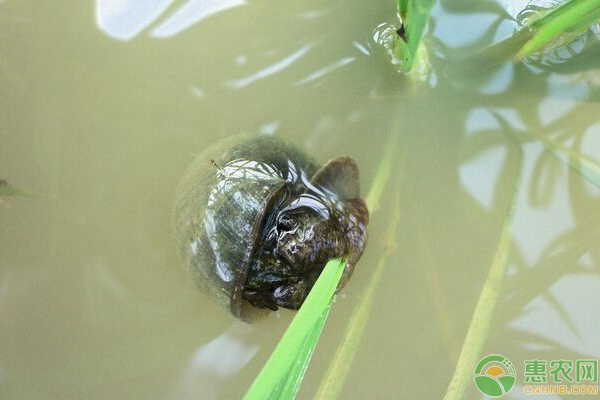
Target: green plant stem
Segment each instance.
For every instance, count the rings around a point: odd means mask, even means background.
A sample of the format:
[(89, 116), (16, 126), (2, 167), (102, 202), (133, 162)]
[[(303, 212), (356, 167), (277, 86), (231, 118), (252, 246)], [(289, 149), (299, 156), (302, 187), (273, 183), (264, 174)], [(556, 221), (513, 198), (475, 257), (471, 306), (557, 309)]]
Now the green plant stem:
[(0, 179), (0, 197), (5, 196), (10, 196), (33, 197), (45, 197), (44, 195), (31, 192), (24, 190), (13, 185), (3, 179)]
[(398, 144), (398, 136), (393, 136), (388, 142), (386, 149), (379, 165), (378, 170), (370, 189), (365, 199), (368, 208), (372, 217), (377, 212), (380, 206), (380, 200), (383, 193), (387, 186), (392, 169), (396, 148)]
[(580, 29), (589, 25), (595, 21), (600, 17), (600, 0), (570, 0), (559, 6), (543, 17), (533, 23), (532, 27), (537, 30), (533, 37), (525, 43), (515, 58), (520, 60), (538, 50), (546, 44), (565, 32)]
[[(300, 309), (269, 359), (246, 394), (245, 400), (280, 399), (291, 399), (295, 397), (330, 310), (334, 294), (345, 267), (345, 261), (333, 259), (328, 263)], [(345, 342), (355, 341), (354, 343), (337, 349), (342, 353), (342, 357), (350, 357), (350, 362), (342, 364), (346, 367), (342, 383), (356, 351), (357, 344), (360, 340), (372, 301), (373, 293), (382, 273), (387, 255), (380, 260), (369, 286), (365, 301), (359, 305), (359, 311), (355, 311), (352, 333), (346, 333)], [(398, 138), (391, 137), (366, 200), (367, 205), (372, 214), (379, 208), (379, 200), (385, 189), (391, 173), (393, 157)], [(347, 352), (348, 347), (354, 348), (351, 352)]]
[[(385, 251), (380, 258), (367, 287), (363, 292), (361, 296), (361, 300), (354, 311), (328, 370), (316, 394), (315, 399), (326, 400), (338, 398), (351, 366), (352, 366), (359, 344), (364, 333), (370, 312), (374, 301), (375, 293), (380, 281), (392, 250)], [(389, 226), (387, 239), (391, 244), (395, 243), (395, 233), (400, 216), (397, 208), (397, 212)], [(399, 193), (396, 197), (399, 203)]]
[(282, 399), (293, 399), (296, 395), (313, 354), (332, 306), (332, 301), (331, 299), (321, 316), (315, 323), (313, 328), (309, 331), (301, 349), (300, 354), (285, 381), (284, 388), (278, 396), (270, 396)]
[(332, 299), (346, 265), (345, 261), (338, 259), (333, 259), (326, 265), (319, 278), (310, 292), (301, 309), (296, 315), (267, 362), (244, 397), (247, 400), (282, 399), (294, 398), (301, 382), (317, 342), (330, 309)]
[(545, 45), (566, 32), (574, 32), (587, 28), (593, 23), (600, 20), (600, 0), (567, 0), (567, 1), (524, 26), (507, 38), (483, 49), (462, 59), (456, 66), (466, 75), (493, 70), (510, 60), (519, 61), (537, 51)]
[(402, 67), (405, 72), (410, 72), (414, 64), (417, 57), (419, 47), (422, 41), (432, 8), (436, 0), (398, 0), (397, 5), (399, 14), (404, 32), (403, 36), (397, 36), (393, 44), (394, 53), (397, 58), (403, 62)]
[(368, 286), (363, 293), (364, 300), (360, 302), (353, 314), (344, 334), (342, 341), (343, 344), (338, 347), (327, 374), (323, 379), (316, 395), (314, 399), (331, 399), (338, 398), (351, 366), (355, 357), (356, 352), (366, 326), (364, 322), (368, 317), (373, 301), (373, 295), (383, 273), (386, 261), (385, 257), (381, 257)]
[(580, 175), (589, 182), (598, 188), (600, 188), (600, 164), (598, 161), (591, 158), (576, 151), (572, 150), (561, 144), (555, 142), (540, 134), (532, 132), (528, 132), (525, 134), (540, 141), (552, 155), (570, 167), (574, 171)]
[[(317, 399), (328, 400), (338, 398), (356, 354), (360, 342), (364, 333), (373, 303), (376, 291), (396, 241), (395, 237), (400, 218), (399, 191), (397, 191), (393, 204), (393, 216), (388, 226), (386, 238), (387, 248), (382, 254), (367, 286), (361, 296), (361, 301), (356, 307), (353, 313), (332, 361), (323, 379), (315, 397)], [(376, 177), (366, 198), (367, 205), (371, 211), (371, 216), (379, 207), (379, 200), (389, 180), (394, 158), (394, 153), (397, 147), (398, 137), (394, 135), (389, 141), (387, 149), (381, 162)], [(404, 168), (402, 163), (397, 172), (401, 177)], [(406, 159), (402, 157), (402, 162)]]
[(473, 370), (479, 359), (482, 348), (487, 337), (508, 264), (508, 258), (512, 240), (511, 227), (520, 189), (522, 154), (517, 164), (517, 174), (514, 182), (513, 193), (510, 206), (503, 224), (498, 246), (487, 278), (485, 282), (479, 298), (460, 353), (453, 377), (448, 387), (444, 400), (462, 400), (473, 375)]

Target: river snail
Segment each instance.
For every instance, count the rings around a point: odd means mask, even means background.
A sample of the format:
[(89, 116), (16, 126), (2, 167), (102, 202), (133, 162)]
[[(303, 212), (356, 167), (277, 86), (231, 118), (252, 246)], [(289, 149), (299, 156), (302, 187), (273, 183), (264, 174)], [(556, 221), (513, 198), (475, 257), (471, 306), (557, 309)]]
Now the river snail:
[(221, 140), (203, 151), (192, 163), (178, 185), (173, 210), (175, 238), (179, 254), (201, 290), (241, 320), (252, 322), (279, 308), (299, 309), (329, 259), (339, 257), (348, 260), (339, 289), (346, 284), (366, 245), (366, 231), (369, 215), (365, 202), (359, 197), (358, 167), (352, 158), (344, 156), (332, 160), (321, 167), (300, 149), (273, 136), (238, 135)]

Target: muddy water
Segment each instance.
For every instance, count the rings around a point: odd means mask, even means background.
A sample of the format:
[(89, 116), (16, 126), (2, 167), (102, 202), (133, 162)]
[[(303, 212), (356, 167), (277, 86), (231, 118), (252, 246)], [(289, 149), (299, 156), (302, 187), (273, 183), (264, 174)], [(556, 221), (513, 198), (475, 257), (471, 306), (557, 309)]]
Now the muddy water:
[[(494, 256), (509, 205), (518, 186), (508, 271), (483, 354), (501, 353), (523, 371), (523, 360), (600, 358), (600, 236), (599, 189), (550, 153), (531, 133), (556, 140), (600, 162), (599, 74), (581, 61), (580, 68), (510, 65), (488, 72), (449, 68), (450, 59), (509, 35), (515, 26), (494, 8), (473, 11), (444, 0), (434, 10), (429, 46), (429, 70), (416, 80), (399, 77), (383, 50), (371, 40), (378, 24), (393, 21), (393, 2), (291, 1), (155, 1), (119, 0), (31, 2), (0, 0), (0, 177), (24, 189), (48, 196), (35, 198), (5, 197), (0, 204), (0, 397), (10, 399), (84, 398), (89, 399), (204, 399), (241, 397), (268, 357), (293, 314), (285, 311), (251, 327), (235, 320), (197, 291), (179, 264), (171, 237), (170, 214), (176, 183), (197, 152), (221, 138), (242, 132), (281, 136), (323, 161), (343, 153), (354, 156), (360, 166), (362, 189), (368, 190), (391, 135), (398, 138), (393, 174), (370, 227), (370, 243), (349, 285), (338, 298), (300, 393), (301, 399), (314, 396), (343, 332), (382, 253), (390, 251), (366, 330), (342, 393), (342, 398), (441, 398), (451, 377), (470, 318)], [(400, 221), (391, 231), (388, 223), (399, 209)], [(479, 397), (472, 386), (468, 398)], [(512, 13), (516, 2), (506, 2)]]

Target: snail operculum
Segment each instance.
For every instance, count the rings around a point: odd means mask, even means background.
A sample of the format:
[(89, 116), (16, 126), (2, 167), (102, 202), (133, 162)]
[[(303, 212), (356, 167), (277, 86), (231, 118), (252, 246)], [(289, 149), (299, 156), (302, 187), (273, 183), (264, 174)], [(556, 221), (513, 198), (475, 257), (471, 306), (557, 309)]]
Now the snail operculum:
[(353, 159), (349, 157), (340, 157), (325, 164), (309, 181), (303, 171), (297, 171), (291, 164), (286, 182), (273, 193), (269, 201), (269, 208), (263, 217), (262, 224), (254, 247), (246, 280), (243, 286), (243, 298), (256, 307), (276, 310), (279, 306), (298, 310), (327, 262), (333, 257), (342, 257), (348, 259), (347, 276), (351, 273), (354, 264), (361, 255), (366, 239), (366, 225), (368, 221), (368, 212), (359, 194), (358, 169)]

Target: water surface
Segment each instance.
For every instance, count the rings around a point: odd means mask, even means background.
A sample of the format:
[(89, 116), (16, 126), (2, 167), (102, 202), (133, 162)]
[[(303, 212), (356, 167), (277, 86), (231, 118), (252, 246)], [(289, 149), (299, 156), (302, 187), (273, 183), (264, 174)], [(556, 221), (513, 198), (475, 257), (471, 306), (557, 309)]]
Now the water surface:
[[(493, 71), (469, 73), (450, 67), (452, 59), (510, 35), (516, 25), (494, 8), (472, 10), (478, 2), (441, 1), (435, 8), (428, 40), (430, 71), (413, 81), (399, 75), (372, 36), (377, 25), (394, 20), (394, 2), (204, 0), (147, 2), (130, 0), (3, 2), (0, 9), (0, 178), (49, 197), (35, 198), (6, 197), (0, 204), (0, 397), (15, 399), (77, 398), (86, 399), (204, 399), (241, 397), (269, 356), (293, 314), (284, 311), (259, 324), (245, 326), (200, 294), (179, 264), (172, 240), (170, 214), (176, 183), (196, 154), (220, 138), (243, 132), (280, 136), (302, 147), (320, 161), (349, 153), (360, 165), (363, 191), (371, 185), (390, 136), (398, 135), (394, 172), (370, 226), (370, 243), (349, 284), (338, 297), (299, 396), (312, 399), (382, 252), (394, 248), (376, 293), (369, 322), (341, 398), (441, 398), (452, 375), (466, 329), (496, 250), (517, 177), (521, 175), (508, 273), (483, 353), (501, 353), (520, 368), (526, 359), (600, 358), (600, 190), (546, 151), (543, 144), (526, 133), (542, 134), (600, 161), (600, 76), (594, 68), (507, 64)], [(391, 240), (388, 223), (399, 209), (400, 221)], [(513, 14), (519, 2), (499, 2)], [(506, 398), (520, 398), (517, 389)]]

